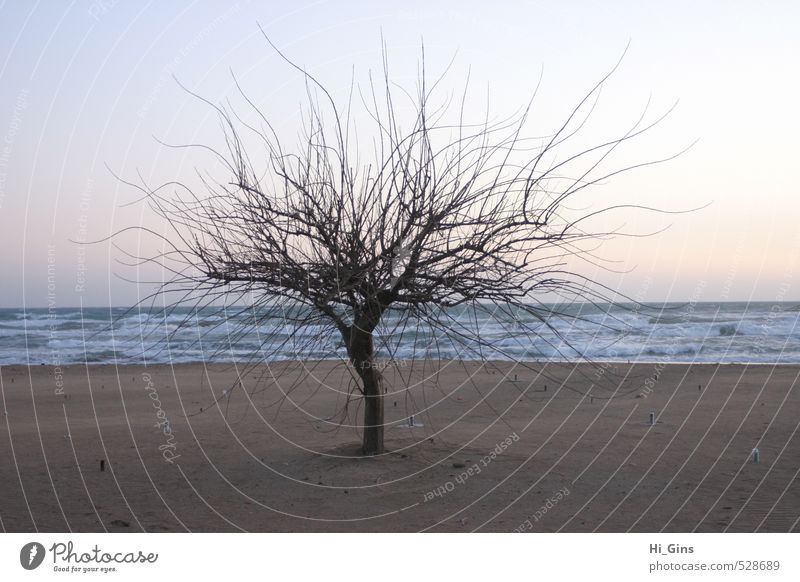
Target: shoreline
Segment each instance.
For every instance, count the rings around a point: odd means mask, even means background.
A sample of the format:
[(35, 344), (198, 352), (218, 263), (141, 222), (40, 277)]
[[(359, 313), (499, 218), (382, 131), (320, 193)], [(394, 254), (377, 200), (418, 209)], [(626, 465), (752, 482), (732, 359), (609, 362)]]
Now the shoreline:
[[(485, 364), (509, 366), (522, 366), (531, 365), (548, 366), (601, 367), (605, 364), (612, 364), (616, 366), (641, 366), (648, 365), (694, 367), (725, 367), (730, 366), (753, 367), (800, 368), (800, 362), (780, 362), (776, 363), (764, 362), (692, 362), (653, 360), (597, 360), (593, 361), (577, 360), (552, 360), (548, 361), (528, 360), (464, 360), (455, 358), (446, 360), (420, 359), (412, 360), (408, 359), (388, 360), (377, 358), (376, 362), (394, 361), (400, 363), (400, 367), (407, 367), (409, 362), (451, 362), (472, 364)], [(100, 369), (114, 367), (118, 368), (137, 367), (146, 368), (157, 367), (204, 366), (212, 367), (219, 366), (272, 366), (281, 364), (320, 363), (349, 365), (346, 359), (312, 359), (306, 360), (286, 359), (280, 360), (250, 362), (243, 360), (217, 361), (191, 361), (168, 363), (161, 362), (151, 363), (76, 362), (61, 364), (44, 363), (32, 364), (18, 363), (0, 364), (0, 368), (63, 368), (96, 368)]]

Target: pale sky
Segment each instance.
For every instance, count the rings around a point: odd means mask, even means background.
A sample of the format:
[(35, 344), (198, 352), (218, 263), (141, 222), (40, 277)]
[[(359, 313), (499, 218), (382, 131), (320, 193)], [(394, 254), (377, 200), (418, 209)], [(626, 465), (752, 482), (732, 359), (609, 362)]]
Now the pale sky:
[[(138, 196), (110, 173), (134, 180), (138, 171), (157, 182), (188, 176), (198, 161), (188, 153), (165, 149), (154, 140), (221, 144), (216, 117), (179, 88), (172, 76), (214, 102), (234, 95), (231, 69), (278, 127), (293, 130), (303, 92), (296, 73), (280, 62), (258, 31), (259, 22), (278, 47), (313, 72), (339, 97), (345, 97), (352, 69), (358, 82), (380, 67), (380, 36), (383, 32), (397, 81), (411, 84), (423, 38), (430, 71), (440, 70), (457, 53), (448, 89), (459, 90), (469, 67), (472, 83), (478, 89), (473, 112), (482, 114), (487, 85), (492, 111), (507, 113), (524, 104), (544, 71), (529, 127), (551, 130), (575, 102), (614, 65), (630, 40), (629, 52), (603, 91), (595, 129), (586, 133), (587, 146), (604, 131), (624, 130), (636, 119), (649, 98), (654, 114), (679, 101), (678, 107), (658, 128), (617, 160), (618, 165), (670, 155), (697, 139), (699, 143), (675, 161), (622, 176), (597, 191), (603, 203), (632, 202), (674, 210), (712, 204), (696, 213), (655, 219), (635, 214), (623, 217), (631, 228), (647, 229), (672, 224), (666, 232), (646, 239), (620, 239), (603, 246), (602, 255), (617, 262), (624, 275), (585, 271), (610, 286), (643, 301), (800, 300), (800, 190), (796, 177), (800, 130), (798, 68), (800, 7), (794, 2), (522, 2), (141, 2), (112, 0), (0, 2), (0, 269), (0, 307), (46, 306), (49, 292), (57, 306), (131, 305), (145, 290), (116, 276), (132, 274), (114, 261), (123, 257), (108, 242), (84, 247), (70, 241), (99, 239), (125, 226), (157, 224), (143, 205), (122, 207)], [(136, 251), (137, 237), (122, 239)]]

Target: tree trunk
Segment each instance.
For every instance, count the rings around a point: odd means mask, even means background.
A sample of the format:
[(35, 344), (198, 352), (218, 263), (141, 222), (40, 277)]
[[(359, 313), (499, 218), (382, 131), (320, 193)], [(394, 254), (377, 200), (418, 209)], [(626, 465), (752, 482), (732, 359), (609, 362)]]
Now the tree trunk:
[(354, 326), (350, 329), (348, 347), (349, 357), (361, 380), (364, 399), (364, 419), (362, 449), (363, 455), (376, 455), (384, 453), (384, 403), (381, 372), (377, 367), (374, 359), (373, 340), (371, 332)]
[(384, 453), (384, 400), (381, 385), (381, 373), (373, 366), (368, 369), (361, 375), (364, 392), (364, 421), (362, 449), (364, 455), (376, 455)]

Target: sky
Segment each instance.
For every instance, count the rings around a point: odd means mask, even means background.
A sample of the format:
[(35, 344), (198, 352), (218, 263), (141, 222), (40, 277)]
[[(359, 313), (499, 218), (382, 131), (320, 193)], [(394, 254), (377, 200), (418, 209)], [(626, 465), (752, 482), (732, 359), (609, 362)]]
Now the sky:
[(140, 175), (154, 183), (187, 177), (204, 161), (194, 154), (165, 147), (161, 142), (221, 144), (218, 122), (210, 108), (192, 98), (178, 83), (216, 103), (236, 96), (232, 73), (282, 132), (295, 129), (304, 90), (297, 72), (283, 64), (261, 35), (259, 24), (278, 48), (317, 76), (337, 99), (345, 99), (352, 75), (358, 83), (380, 68), (382, 34), (396, 81), (412, 88), (423, 39), (428, 70), (441, 71), (455, 57), (445, 90), (459, 90), (468, 74), (475, 91), (467, 112), (480, 119), (487, 105), (499, 115), (523, 106), (542, 77), (530, 119), (531, 132), (553, 130), (576, 102), (625, 55), (603, 92), (585, 143), (631, 126), (648, 103), (651, 116), (678, 106), (651, 132), (613, 161), (619, 166), (664, 157), (695, 144), (677, 159), (611, 179), (594, 193), (602, 204), (635, 203), (671, 210), (702, 209), (666, 217), (631, 213), (618, 218), (629, 231), (666, 230), (646, 238), (619, 238), (603, 244), (602, 255), (613, 262), (615, 273), (584, 265), (582, 273), (640, 301), (800, 301), (800, 194), (796, 174), (800, 128), (800, 79), (798, 73), (800, 7), (794, 2), (504, 2), (330, 2), (136, 2), (123, 0), (69, 1), (0, 1), (0, 307), (132, 305), (153, 285), (135, 281), (121, 249), (147, 254), (150, 243), (129, 232), (110, 241), (101, 239), (129, 226), (161, 227), (135, 190), (123, 183)]

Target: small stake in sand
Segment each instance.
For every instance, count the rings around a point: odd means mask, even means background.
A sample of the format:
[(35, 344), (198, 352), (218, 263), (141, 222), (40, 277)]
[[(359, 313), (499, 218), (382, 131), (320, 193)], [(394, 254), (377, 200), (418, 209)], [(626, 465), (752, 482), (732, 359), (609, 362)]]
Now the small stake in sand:
[(654, 413), (650, 411), (649, 416), (649, 423), (650, 425), (654, 425), (655, 417)]
[(758, 448), (754, 448), (752, 451), (752, 462), (756, 464), (758, 464), (760, 460), (760, 454)]
[(104, 472), (105, 468), (105, 462), (104, 460), (100, 460), (100, 471), (103, 472)]

